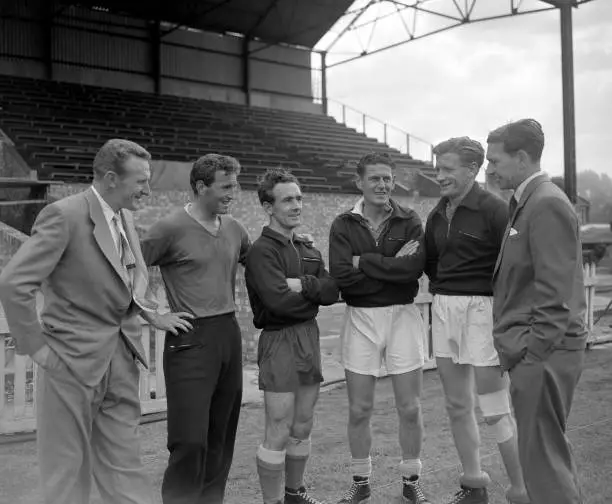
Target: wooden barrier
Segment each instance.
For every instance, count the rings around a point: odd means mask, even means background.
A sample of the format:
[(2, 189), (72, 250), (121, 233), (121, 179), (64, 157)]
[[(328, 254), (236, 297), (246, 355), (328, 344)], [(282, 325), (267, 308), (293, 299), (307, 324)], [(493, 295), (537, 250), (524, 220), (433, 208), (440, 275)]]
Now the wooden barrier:
[[(33, 432), (36, 428), (36, 409), (35, 388), (37, 368), (29, 357), (17, 355), (5, 323), (0, 325), (0, 434), (23, 432)], [(163, 350), (164, 332), (149, 326), (142, 320), (142, 339), (149, 365), (148, 370), (139, 365), (140, 373), (139, 391), (143, 414), (166, 411), (166, 395), (163, 368)], [(421, 293), (414, 302), (420, 308), (425, 324), (424, 345), (426, 353), (425, 369), (435, 368), (435, 363), (431, 333), (431, 295), (427, 293), (426, 282), (421, 285)], [(587, 304), (586, 323), (591, 333), (593, 328), (594, 293), (596, 283), (595, 266), (585, 266), (585, 285)]]
[[(8, 333), (4, 332), (0, 337), (0, 434), (5, 434), (34, 431), (36, 427), (36, 405), (35, 388), (37, 368), (30, 357), (16, 355), (13, 341)], [(143, 320), (142, 335), (142, 340), (149, 363), (148, 371), (139, 363), (140, 376), (139, 385), (141, 406), (143, 414), (166, 411), (166, 397), (163, 367), (163, 344), (165, 333), (149, 326)]]

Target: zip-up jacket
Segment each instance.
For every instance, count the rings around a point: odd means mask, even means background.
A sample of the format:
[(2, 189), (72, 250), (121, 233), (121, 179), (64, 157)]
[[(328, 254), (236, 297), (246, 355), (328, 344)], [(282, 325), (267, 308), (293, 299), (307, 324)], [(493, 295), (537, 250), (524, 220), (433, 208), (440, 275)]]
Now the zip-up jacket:
[[(338, 300), (339, 292), (336, 283), (326, 270), (320, 251), (303, 238), (295, 235), (292, 240), (266, 226), (261, 235), (252, 245), (246, 257), (245, 279), (249, 298), (253, 313), (253, 321), (256, 328), (262, 329), (275, 330), (313, 319), (317, 316), (320, 305), (332, 305)], [(300, 278), (303, 290), (299, 293), (291, 291), (287, 283), (286, 278)]]
[(493, 272), (508, 220), (508, 206), (506, 202), (475, 184), (457, 208), (450, 223), (446, 216), (447, 198), (442, 198), (430, 214), (427, 220), (425, 235), (426, 261), (425, 273), (429, 276), (430, 293), (457, 296), (493, 296)]
[[(425, 265), (424, 232), (421, 220), (415, 211), (401, 207), (394, 200), (390, 201), (392, 211), (383, 231), (376, 240), (360, 210), (361, 199), (353, 210), (342, 213), (332, 223), (329, 241), (330, 273), (336, 280), (347, 305), (358, 307), (379, 307), (412, 303), (418, 292), (418, 281), (422, 274)], [(419, 248), (413, 256), (394, 257), (404, 245), (411, 240), (419, 241)], [(353, 256), (360, 256), (358, 269), (353, 266)]]

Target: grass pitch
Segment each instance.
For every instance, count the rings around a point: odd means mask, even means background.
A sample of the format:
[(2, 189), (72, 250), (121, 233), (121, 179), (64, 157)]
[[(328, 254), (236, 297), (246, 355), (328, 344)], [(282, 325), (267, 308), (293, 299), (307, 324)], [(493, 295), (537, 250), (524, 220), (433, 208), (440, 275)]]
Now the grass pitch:
[[(612, 463), (612, 413), (612, 374), (610, 368), (612, 345), (598, 347), (588, 352), (584, 373), (577, 391), (569, 424), (568, 435), (574, 447), (587, 504), (606, 504), (610, 502)], [(341, 387), (322, 393), (316, 412), (315, 426), (312, 437), (313, 451), (307, 474), (307, 483), (315, 497), (334, 503), (346, 488), (350, 480), (348, 451), (346, 439), (346, 418), (347, 406), (346, 391)], [(435, 370), (425, 373), (423, 399), (423, 409), (426, 432), (423, 457), (424, 467), (423, 484), (433, 503), (445, 503), (457, 489), (460, 468), (452, 440), (444, 407), (441, 385)], [(372, 504), (399, 503), (400, 479), (397, 468), (399, 453), (397, 438), (397, 419), (390, 380), (380, 379), (376, 393), (376, 411), (372, 423), (374, 443), (373, 452)], [(263, 411), (262, 406), (248, 406), (243, 409), (233, 465), (228, 486), (226, 502), (232, 504), (261, 502), (254, 457), (262, 435)], [(42, 501), (38, 491), (35, 442), (0, 445), (0, 504), (37, 504)], [(160, 503), (159, 489), (167, 458), (165, 445), (166, 423), (160, 422), (142, 426), (141, 430), (144, 462), (154, 484), (157, 498)], [(490, 474), (494, 482), (491, 488), (490, 504), (504, 504), (503, 489), (507, 482), (494, 441), (483, 435), (483, 466)], [(101, 502), (96, 495), (91, 501), (96, 504)]]

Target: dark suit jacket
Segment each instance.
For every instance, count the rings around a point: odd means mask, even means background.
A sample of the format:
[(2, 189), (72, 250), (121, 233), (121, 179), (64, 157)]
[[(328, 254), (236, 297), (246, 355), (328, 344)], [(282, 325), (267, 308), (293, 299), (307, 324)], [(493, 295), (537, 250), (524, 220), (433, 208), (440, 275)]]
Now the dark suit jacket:
[[(154, 309), (155, 305), (145, 298), (148, 281), (147, 269), (141, 254), (138, 237), (129, 211), (122, 210), (123, 225), (136, 261), (134, 276), (133, 297), (128, 288), (127, 270), (121, 265), (118, 253), (100, 203), (93, 191), (89, 189), (83, 192), (60, 200), (45, 207), (38, 216), (30, 237), (21, 247), (2, 272), (0, 279), (0, 297), (18, 353), (32, 355), (46, 343), (85, 385), (97, 385), (107, 369), (121, 335), (137, 358), (146, 364), (145, 352), (141, 342), (141, 332), (138, 315), (142, 310), (133, 302), (134, 297), (143, 306)], [(44, 304), (40, 322), (36, 308), (36, 293), (41, 286), (44, 296)]]
[(544, 174), (533, 179), (527, 186), (508, 224), (494, 273), (494, 339), (503, 369), (510, 369), (528, 353), (530, 359), (545, 360), (555, 348), (582, 349), (586, 346), (586, 334), (584, 318), (586, 308), (578, 218), (573, 207), (564, 193)]

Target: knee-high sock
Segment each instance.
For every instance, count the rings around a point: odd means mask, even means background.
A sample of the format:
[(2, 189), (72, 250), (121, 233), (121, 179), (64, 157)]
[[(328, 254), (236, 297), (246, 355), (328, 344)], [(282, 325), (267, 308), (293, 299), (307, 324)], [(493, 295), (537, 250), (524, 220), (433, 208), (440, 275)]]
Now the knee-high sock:
[(275, 451), (267, 449), (260, 445), (257, 452), (257, 467), (264, 504), (277, 504), (283, 500), (283, 473), (285, 466), (285, 458), (286, 454), (285, 450), (281, 451)]
[(288, 489), (296, 490), (303, 486), (303, 482), (306, 465), (311, 451), (311, 442), (310, 437), (303, 440), (291, 437), (287, 445), (285, 464), (285, 476), (286, 480), (285, 485)]

